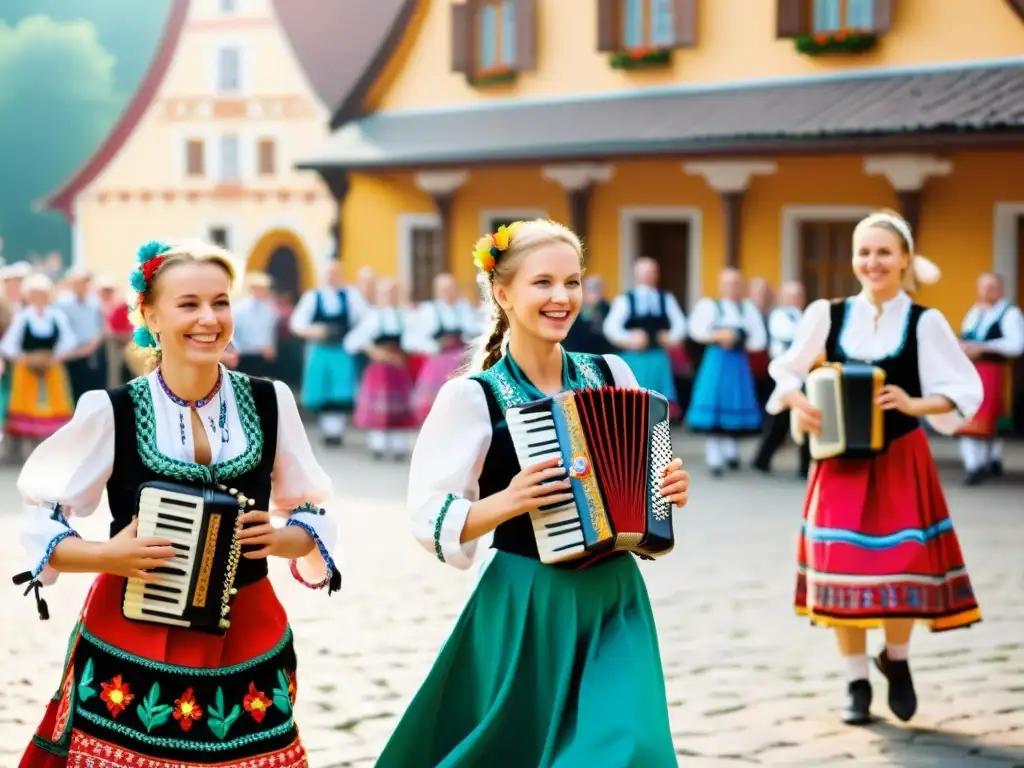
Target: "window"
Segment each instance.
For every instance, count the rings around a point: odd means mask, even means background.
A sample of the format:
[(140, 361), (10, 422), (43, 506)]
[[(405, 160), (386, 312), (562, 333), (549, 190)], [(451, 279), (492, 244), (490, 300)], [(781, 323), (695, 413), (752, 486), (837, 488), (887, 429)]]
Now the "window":
[(237, 0), (220, 0), (219, 4), (221, 14), (232, 14), (237, 12), (238, 8), (238, 4)]
[(205, 142), (201, 139), (188, 139), (186, 143), (186, 175), (190, 177), (201, 177), (205, 175)]
[(833, 33), (843, 31), (855, 31), (870, 32), (874, 30), (874, 0), (813, 0), (812, 11), (812, 27), (815, 34)]
[(852, 235), (856, 223), (852, 221), (806, 221), (801, 224), (800, 235), (801, 277), (805, 287), (808, 301), (839, 298), (856, 294), (861, 289), (850, 267), (852, 256)]
[(230, 249), (229, 233), (227, 227), (211, 227), (208, 231), (208, 238), (210, 242), (225, 249)]
[(235, 92), (241, 90), (241, 50), (236, 47), (222, 47), (217, 50), (217, 90), (221, 92)]
[(415, 226), (409, 230), (409, 246), (411, 250), (412, 284), (412, 297), (414, 301), (425, 301), (432, 298), (434, 277), (447, 270), (447, 257), (444, 251), (444, 242), (440, 228), (436, 226)]
[(221, 137), (220, 144), (220, 169), (219, 182), (236, 182), (240, 180), (240, 144), (238, 136), (230, 135)]
[(515, 0), (498, 0), (481, 4), (477, 17), (477, 60), (476, 64), (477, 74), (484, 74), (491, 72), (515, 68), (516, 34)]
[(624, 49), (632, 50), (672, 46), (674, 39), (673, 13), (672, 0), (621, 0), (620, 7), (622, 17), (621, 21), (622, 37), (621, 44)]
[(263, 176), (276, 174), (276, 141), (272, 138), (264, 138), (259, 140), (258, 145), (258, 173)]

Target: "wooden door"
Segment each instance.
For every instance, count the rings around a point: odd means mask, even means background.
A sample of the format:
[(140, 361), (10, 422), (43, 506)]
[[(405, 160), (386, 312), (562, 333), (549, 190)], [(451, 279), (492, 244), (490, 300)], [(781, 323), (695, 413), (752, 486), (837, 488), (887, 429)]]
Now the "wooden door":
[(855, 295), (861, 288), (852, 270), (852, 237), (856, 223), (851, 221), (807, 221), (800, 224), (799, 250), (801, 265), (801, 278), (804, 285), (808, 302), (821, 298), (832, 299)]
[(689, 223), (680, 221), (642, 221), (637, 224), (637, 236), (638, 250), (635, 256), (651, 258), (658, 263), (660, 270), (660, 287), (673, 294), (685, 313), (687, 309), (688, 285), (688, 269)]
[(440, 228), (434, 226), (416, 226), (409, 231), (411, 260), (411, 289), (412, 299), (417, 302), (432, 299), (432, 286), (435, 276), (446, 271), (448, 267), (443, 249), (443, 245)]

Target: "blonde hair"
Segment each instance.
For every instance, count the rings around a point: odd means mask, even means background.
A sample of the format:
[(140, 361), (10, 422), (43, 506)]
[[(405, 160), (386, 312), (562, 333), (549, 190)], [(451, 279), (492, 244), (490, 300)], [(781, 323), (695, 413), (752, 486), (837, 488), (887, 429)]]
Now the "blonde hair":
[(873, 228), (884, 229), (895, 235), (900, 242), (903, 253), (908, 256), (909, 262), (908, 267), (903, 274), (903, 289), (909, 293), (913, 293), (919, 284), (926, 285), (937, 283), (941, 276), (941, 271), (938, 266), (926, 258), (915, 253), (915, 245), (910, 226), (899, 213), (891, 209), (879, 209), (858, 222), (853, 234), (854, 254), (857, 250), (857, 241), (866, 229)]
[[(226, 250), (216, 245), (197, 239), (186, 239), (172, 244), (170, 248), (159, 254), (163, 260), (147, 282), (144, 290), (135, 292), (134, 301), (130, 302), (134, 307), (130, 314), (130, 321), (138, 328), (147, 327), (142, 309), (153, 304), (157, 295), (161, 276), (177, 265), (190, 263), (197, 264), (215, 264), (224, 270), (229, 280), (229, 294), (233, 291), (238, 275), (238, 271), (233, 256)], [(133, 341), (126, 352), (141, 361), (140, 366), (146, 373), (153, 370), (161, 363), (162, 353), (159, 346), (143, 347)]]
[(502, 347), (510, 328), (507, 316), (494, 297), (494, 284), (508, 285), (514, 277), (526, 256), (543, 246), (560, 243), (570, 245), (580, 257), (581, 267), (584, 262), (583, 246), (578, 236), (568, 227), (551, 220), (536, 219), (521, 223), (510, 240), (508, 248), (499, 255), (491, 272), (481, 272), (478, 277), (483, 301), (487, 304), (490, 312), (489, 327), (476, 342), (476, 347), (470, 369), (473, 373), (486, 370), (498, 362), (503, 354)]

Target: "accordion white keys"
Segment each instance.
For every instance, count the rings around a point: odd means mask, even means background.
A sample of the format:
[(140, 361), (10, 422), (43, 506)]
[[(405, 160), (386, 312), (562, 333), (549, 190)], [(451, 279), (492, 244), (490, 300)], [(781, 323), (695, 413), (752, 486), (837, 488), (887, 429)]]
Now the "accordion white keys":
[(539, 507), (530, 513), (540, 561), (548, 565), (622, 549), (653, 558), (668, 553), (674, 546), (672, 504), (660, 494), (660, 482), (673, 456), (670, 432), (668, 402), (662, 395), (648, 390), (608, 388), (568, 391), (507, 410), (506, 421), (522, 469), (556, 457), (568, 468), (573, 498), (565, 503)]
[(128, 619), (181, 627), (221, 634), (231, 625), (228, 617), (240, 555), (240, 514), (255, 502), (220, 485), (216, 490), (156, 481), (143, 484), (138, 491), (138, 536), (168, 538), (177, 553), (170, 565), (152, 570), (159, 577), (152, 583), (133, 578), (126, 579), (122, 613)]
[(877, 403), (879, 392), (885, 386), (886, 374), (882, 369), (872, 365), (859, 363), (829, 363), (811, 371), (804, 384), (807, 400), (821, 411), (821, 429), (819, 435), (809, 434), (809, 450), (812, 460), (824, 460), (838, 458), (870, 458), (884, 451), (885, 447), (884, 415)]

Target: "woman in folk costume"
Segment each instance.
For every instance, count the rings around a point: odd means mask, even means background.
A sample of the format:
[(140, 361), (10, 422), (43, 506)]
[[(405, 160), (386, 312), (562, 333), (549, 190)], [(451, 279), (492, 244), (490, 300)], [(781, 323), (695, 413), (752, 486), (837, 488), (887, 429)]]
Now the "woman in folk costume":
[(961, 330), (962, 347), (977, 369), (984, 387), (984, 399), (975, 417), (958, 431), (961, 455), (967, 474), (966, 485), (979, 485), (988, 475), (997, 476), (1002, 474), (1002, 440), (998, 439), (1000, 421), (1009, 411), (1007, 400), (1008, 376), (1014, 360), (1024, 354), (1024, 316), (1019, 308), (1012, 305), (1003, 298), (1004, 289), (1002, 276), (992, 273), (984, 273), (977, 279), (978, 301), (965, 316)]
[(705, 451), (708, 468), (714, 476), (721, 476), (725, 467), (735, 470), (740, 466), (737, 438), (758, 436), (762, 428), (762, 410), (757, 397), (756, 386), (751, 370), (748, 353), (764, 350), (767, 343), (767, 334), (760, 312), (744, 295), (744, 282), (741, 272), (732, 268), (721, 271), (719, 282), (719, 299), (704, 298), (697, 302), (690, 319), (690, 335), (696, 341), (707, 346), (700, 364), (686, 418), (686, 424), (693, 432), (706, 435)]
[(71, 418), (74, 408), (70, 383), (63, 361), (77, 347), (77, 340), (65, 315), (51, 303), (52, 283), (48, 277), (37, 273), (25, 278), (22, 284), (24, 303), (0, 341), (0, 353), (12, 366), (11, 387), (5, 430), (8, 436), (29, 440), (36, 440), (50, 436)]
[(434, 282), (434, 300), (424, 303), (419, 307), (415, 320), (416, 348), (429, 356), (418, 374), (412, 398), (412, 403), (417, 425), (421, 424), (427, 416), (442, 386), (464, 363), (467, 351), (467, 344), (479, 331), (476, 313), (468, 303), (458, 298), (458, 286), (453, 276), (447, 273), (436, 276)]
[(871, 689), (865, 630), (882, 626), (886, 645), (874, 662), (888, 681), (888, 706), (900, 720), (909, 720), (916, 711), (917, 699), (908, 664), (909, 644), (915, 620), (938, 632), (968, 626), (981, 619), (921, 420), (925, 417), (939, 431), (951, 435), (965, 418), (976, 412), (982, 400), (981, 381), (941, 312), (915, 304), (908, 294), (917, 282), (935, 282), (938, 268), (915, 254), (909, 225), (895, 212), (881, 211), (861, 220), (853, 235), (853, 269), (864, 290), (859, 295), (838, 301), (817, 300), (807, 307), (791, 347), (769, 365), (777, 386), (767, 407), (770, 414), (790, 407), (796, 435), (819, 432), (822, 416), (800, 390), (815, 361), (868, 363), (884, 370), (887, 377), (875, 403), (884, 415), (885, 452), (870, 458), (836, 458), (817, 461), (809, 479), (799, 550), (796, 609), (817, 624), (834, 628), (847, 673), (848, 695), (842, 717), (850, 725), (870, 722)]
[(247, 375), (275, 378), (278, 346), (278, 328), (279, 316), (277, 304), (272, 293), (272, 277), (263, 273), (253, 272), (245, 276), (246, 295), (234, 307), (235, 330), (232, 345), (238, 353), (237, 369)]
[(682, 343), (686, 333), (686, 318), (673, 295), (658, 288), (659, 268), (657, 262), (649, 258), (639, 258), (634, 265), (634, 288), (613, 300), (602, 327), (607, 340), (622, 350), (620, 355), (634, 373), (641, 387), (658, 392), (670, 401), (674, 419), (679, 417), (678, 400), (669, 349)]
[[(308, 587), (333, 591), (341, 586), (332, 555), (336, 536), (335, 520), (321, 506), (332, 494), (331, 482), (312, 454), (292, 394), (284, 385), (226, 370), (219, 362), (233, 330), (230, 292), (235, 269), (226, 253), (204, 243), (148, 244), (140, 249), (131, 284), (138, 291), (136, 344), (155, 348), (156, 370), (117, 388), (86, 393), (71, 422), (39, 446), (26, 463), (17, 484), (26, 505), (25, 542), (31, 570), (14, 579), (35, 591), (42, 619), (48, 616), (39, 588), (54, 583), (59, 573), (98, 573), (72, 636), (60, 685), (20, 767), (169, 768), (274, 766), (292, 768), (309, 766), (293, 717), (296, 659), (287, 618), (266, 575), (268, 556), (290, 559), (293, 575)], [(170, 590), (160, 570), (189, 549), (178, 540), (141, 533), (137, 498), (142, 484), (174, 483), (184, 495), (228, 483), (249, 502), (239, 519), (241, 552), (224, 615), (230, 624), (222, 634), (125, 616), (126, 579), (150, 584), (156, 598)], [(72, 519), (93, 513), (105, 489), (112, 517), (109, 541), (83, 541), (72, 526)], [(214, 560), (210, 580), (230, 579), (230, 566)], [(272, 525), (269, 509), (284, 510), (285, 525)]]
[[(555, 565), (541, 564), (528, 511), (540, 505), (567, 501), (569, 482), (557, 459), (521, 468), (505, 419), (506, 408), (561, 391), (610, 385), (635, 388), (636, 380), (621, 358), (565, 352), (560, 345), (582, 304), (582, 248), (576, 235), (558, 223), (537, 220), (505, 226), (478, 243), (475, 258), (485, 277), (485, 300), (492, 302), (495, 321), (469, 375), (445, 383), (417, 441), (412, 458), (408, 496), (414, 535), (433, 557), (463, 570), (471, 566), (480, 538), (492, 534), (494, 553), (435, 664), (376, 763), (378, 768), (589, 765), (654, 768), (676, 765), (655, 626), (645, 586), (633, 557), (625, 553)], [(677, 458), (668, 465), (660, 491), (679, 507), (687, 502), (688, 477)]]
[(408, 366), (407, 351), (411, 345), (410, 337), (414, 332), (414, 320), (409, 312), (399, 305), (399, 287), (393, 279), (381, 279), (376, 286), (377, 304), (367, 311), (360, 322), (344, 339), (344, 348), (350, 355), (365, 354), (370, 361), (363, 374), (358, 394), (354, 419), (356, 427), (367, 431), (368, 446), (376, 460), (388, 454), (395, 459), (405, 458), (409, 432), (416, 424), (412, 409), (413, 380)]
[(293, 311), (289, 326), (293, 334), (307, 341), (306, 359), (302, 387), (302, 399), (305, 410), (318, 414), (322, 439), (327, 446), (342, 446), (349, 416), (352, 411), (359, 379), (356, 360), (343, 346), (343, 339), (358, 323), (368, 308), (359, 291), (344, 287), (341, 266), (338, 262), (332, 262), (328, 269), (327, 283), (324, 287), (306, 292), (300, 299)]

